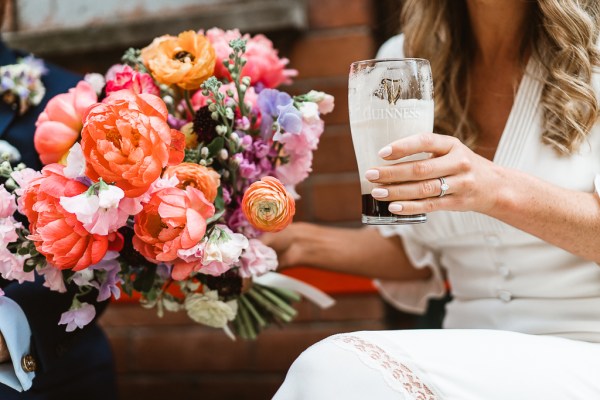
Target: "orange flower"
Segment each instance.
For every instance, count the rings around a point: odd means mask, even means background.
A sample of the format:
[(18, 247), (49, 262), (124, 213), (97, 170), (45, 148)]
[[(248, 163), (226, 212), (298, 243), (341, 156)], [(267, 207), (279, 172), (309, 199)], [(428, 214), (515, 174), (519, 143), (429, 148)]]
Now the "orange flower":
[(282, 230), (291, 223), (295, 212), (295, 202), (293, 198), (286, 190), (279, 180), (271, 176), (267, 176), (258, 181), (251, 184), (244, 194), (242, 202), (242, 209), (245, 216), (254, 227), (260, 230), (270, 232), (277, 232)]
[(82, 183), (66, 178), (63, 174), (63, 166), (56, 164), (51, 164), (43, 168), (41, 177), (37, 178), (29, 184), (23, 195), (22, 200), (23, 211), (29, 221), (31, 234), (29, 238), (34, 241), (37, 250), (46, 257), (49, 263), (60, 269), (72, 269), (77, 272), (101, 261), (109, 248), (109, 240), (107, 236), (102, 236), (89, 233), (77, 219), (75, 215), (70, 213), (63, 209), (59, 202), (62, 196), (71, 197), (85, 192), (88, 188)]
[(66, 154), (79, 137), (82, 126), (82, 119), (88, 107), (97, 102), (97, 96), (90, 84), (84, 81), (80, 81), (75, 88), (69, 89), (68, 93), (59, 94), (49, 100), (44, 110), (39, 116), (36, 122), (36, 130), (34, 136), (34, 146), (43, 164), (57, 163)]
[(215, 52), (212, 46), (205, 36), (192, 31), (185, 31), (176, 36), (165, 35), (157, 38), (140, 52), (144, 64), (158, 82), (169, 85), (175, 84), (186, 90), (194, 90), (199, 88), (201, 84), (213, 74), (215, 66)]
[(113, 183), (122, 189), (127, 197), (136, 197), (145, 193), (153, 182), (160, 176), (164, 167), (181, 163), (184, 155), (185, 140), (182, 133), (169, 127), (167, 123), (167, 109), (164, 103), (159, 97), (149, 94), (137, 94), (129, 90), (121, 90), (112, 94), (102, 102), (92, 106), (84, 120), (81, 144), (87, 163), (86, 175), (96, 182), (100, 177), (106, 182)]
[(183, 279), (192, 271), (193, 265), (181, 259), (179, 254), (179, 250), (188, 250), (198, 245), (206, 233), (206, 220), (214, 215), (215, 209), (213, 205), (206, 200), (202, 192), (190, 186), (184, 190), (177, 188), (166, 188), (154, 193), (149, 202), (145, 204), (142, 211), (135, 216), (133, 247), (151, 262), (169, 262), (175, 264), (172, 275), (176, 279)]
[(220, 184), (220, 175), (212, 169), (193, 163), (186, 162), (177, 165), (168, 167), (165, 171), (164, 175), (167, 177), (176, 176), (180, 183), (177, 187), (184, 189), (189, 186), (196, 188), (201, 191), (209, 202), (213, 203), (217, 195), (217, 190)]

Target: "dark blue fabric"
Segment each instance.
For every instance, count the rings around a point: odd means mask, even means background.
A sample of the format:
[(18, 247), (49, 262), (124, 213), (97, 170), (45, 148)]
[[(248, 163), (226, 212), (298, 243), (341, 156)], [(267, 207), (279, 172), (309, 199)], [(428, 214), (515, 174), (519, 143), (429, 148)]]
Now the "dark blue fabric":
[[(64, 325), (58, 325), (61, 313), (67, 310), (71, 303), (72, 293), (60, 294), (43, 287), (43, 278), (37, 277), (35, 282), (21, 285), (0, 280), (0, 284), (7, 296), (15, 301), (23, 309), (32, 331), (32, 349), (39, 366), (31, 391), (20, 393), (0, 384), (0, 400), (60, 400), (80, 398), (109, 400), (117, 398), (113, 361), (108, 340), (99, 327), (94, 323), (82, 330), (66, 334)], [(41, 104), (28, 110), (26, 114), (19, 116), (9, 107), (3, 104), (0, 108), (0, 138), (7, 141), (19, 149), (22, 155), (22, 161), (32, 168), (40, 170), (41, 164), (33, 146), (33, 136), (37, 117), (43, 110), (48, 100), (57, 94), (66, 92), (80, 80), (79, 76), (52, 65), (47, 65), (49, 73), (42, 78), (47, 92)], [(5, 46), (0, 39), (0, 65), (14, 64), (21, 54), (13, 51)], [(95, 301), (96, 291), (85, 301), (95, 305), (98, 317), (106, 307), (106, 302), (99, 304)]]

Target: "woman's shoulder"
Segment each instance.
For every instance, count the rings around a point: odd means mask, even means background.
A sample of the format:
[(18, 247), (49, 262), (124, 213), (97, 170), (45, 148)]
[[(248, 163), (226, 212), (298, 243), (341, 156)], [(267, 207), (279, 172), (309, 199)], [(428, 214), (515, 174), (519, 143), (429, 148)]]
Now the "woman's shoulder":
[(403, 58), (404, 56), (403, 46), (404, 42), (404, 34), (399, 34), (388, 39), (379, 49), (376, 56), (377, 59), (388, 58)]

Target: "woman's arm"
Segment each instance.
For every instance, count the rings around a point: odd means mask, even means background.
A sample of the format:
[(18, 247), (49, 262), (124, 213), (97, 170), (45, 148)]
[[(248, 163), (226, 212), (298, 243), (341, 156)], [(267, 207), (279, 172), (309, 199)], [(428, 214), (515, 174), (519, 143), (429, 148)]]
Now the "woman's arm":
[(405, 253), (399, 237), (383, 238), (376, 229), (349, 229), (328, 227), (305, 223), (295, 223), (279, 233), (263, 235), (262, 240), (278, 252), (280, 268), (299, 265), (310, 266), (333, 271), (365, 276), (372, 278), (398, 280), (425, 280), (431, 276), (431, 271), (427, 269), (417, 269), (413, 268)]
[[(441, 210), (474, 211), (489, 215), (576, 255), (600, 263), (600, 202), (594, 193), (585, 193), (564, 189), (522, 172), (501, 167), (476, 154), (455, 138), (436, 134), (421, 134), (398, 140), (380, 151), (380, 156), (387, 160), (397, 160), (408, 155), (424, 152), (432, 153), (432, 157), (426, 160), (402, 163), (391, 166), (379, 167), (369, 171), (366, 177), (373, 182), (383, 184), (372, 193), (379, 200), (394, 201), (390, 206), (390, 211), (402, 215), (407, 215)], [(438, 197), (440, 193), (440, 177), (444, 177), (450, 188), (444, 197)]]

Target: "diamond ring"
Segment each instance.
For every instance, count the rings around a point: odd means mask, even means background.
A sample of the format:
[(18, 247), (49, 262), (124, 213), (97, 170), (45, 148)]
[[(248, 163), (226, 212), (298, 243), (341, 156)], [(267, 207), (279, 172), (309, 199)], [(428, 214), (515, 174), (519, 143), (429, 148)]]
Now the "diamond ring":
[(440, 182), (440, 189), (441, 191), (438, 197), (442, 197), (445, 196), (450, 187), (449, 186), (446, 182), (444, 177), (439, 177), (441, 178), (438, 178)]

